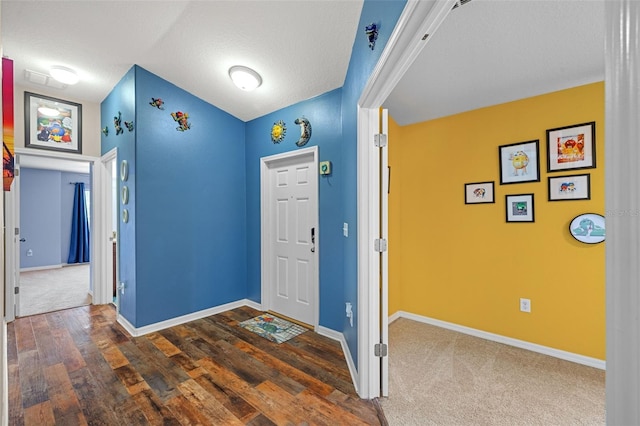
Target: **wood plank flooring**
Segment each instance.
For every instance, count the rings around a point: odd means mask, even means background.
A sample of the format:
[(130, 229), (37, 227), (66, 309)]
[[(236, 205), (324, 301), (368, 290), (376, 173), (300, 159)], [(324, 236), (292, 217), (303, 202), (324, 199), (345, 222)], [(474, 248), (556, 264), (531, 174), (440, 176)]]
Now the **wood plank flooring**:
[(278, 345), (236, 325), (261, 313), (247, 306), (136, 338), (132, 337), (115, 321), (116, 313), (111, 305), (94, 305), (21, 318), (8, 325), (9, 425), (310, 425), (385, 425), (386, 421), (375, 402), (358, 399), (353, 386), (339, 343), (309, 331)]

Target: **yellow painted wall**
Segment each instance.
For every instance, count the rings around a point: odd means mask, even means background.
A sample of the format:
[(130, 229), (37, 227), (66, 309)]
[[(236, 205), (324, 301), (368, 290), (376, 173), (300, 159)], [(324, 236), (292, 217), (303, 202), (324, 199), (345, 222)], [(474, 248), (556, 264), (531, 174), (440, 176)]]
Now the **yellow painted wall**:
[[(391, 168), (389, 239), (390, 266), (389, 313), (404, 311), (554, 348), (599, 359), (605, 359), (605, 243), (589, 245), (577, 242), (568, 232), (569, 221), (579, 214), (587, 212), (604, 213), (604, 83), (596, 83), (407, 126), (399, 126), (392, 120), (390, 126), (389, 161)], [(596, 121), (596, 168), (547, 174), (546, 129)], [(540, 182), (500, 185), (498, 146), (536, 139), (540, 141)], [(548, 202), (547, 177), (589, 172), (591, 176), (591, 200)], [(505, 194), (534, 193), (535, 223), (505, 223)], [(464, 205), (464, 183), (495, 181), (495, 204)], [(520, 297), (531, 299), (532, 313), (519, 312)]]

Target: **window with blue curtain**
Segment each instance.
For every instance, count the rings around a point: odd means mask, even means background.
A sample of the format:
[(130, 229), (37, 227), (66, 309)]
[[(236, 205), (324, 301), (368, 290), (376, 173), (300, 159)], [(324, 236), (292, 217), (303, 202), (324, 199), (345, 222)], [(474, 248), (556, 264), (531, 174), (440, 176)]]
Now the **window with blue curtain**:
[(90, 262), (90, 238), (89, 215), (89, 208), (84, 183), (78, 181), (75, 185), (74, 200), (72, 214), (72, 221), (70, 243), (69, 254), (67, 264)]

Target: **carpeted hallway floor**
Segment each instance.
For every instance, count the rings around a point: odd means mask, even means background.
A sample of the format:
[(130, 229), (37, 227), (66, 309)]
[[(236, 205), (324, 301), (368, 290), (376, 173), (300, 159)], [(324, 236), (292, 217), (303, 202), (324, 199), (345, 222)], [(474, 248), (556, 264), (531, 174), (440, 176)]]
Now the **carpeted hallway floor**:
[(90, 287), (90, 265), (88, 264), (71, 265), (60, 268), (20, 272), (20, 305), (19, 316), (26, 316), (79, 306), (91, 304)]
[(389, 325), (390, 384), (389, 397), (380, 401), (389, 425), (453, 425), (457, 426), (542, 425), (546, 426), (605, 425), (605, 371), (429, 325), (401, 318)]

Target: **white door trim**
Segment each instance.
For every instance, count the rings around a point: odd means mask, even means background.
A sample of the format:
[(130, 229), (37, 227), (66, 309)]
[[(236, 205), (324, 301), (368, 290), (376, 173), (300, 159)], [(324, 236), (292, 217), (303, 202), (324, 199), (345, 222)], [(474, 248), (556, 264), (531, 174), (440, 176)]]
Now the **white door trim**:
[(358, 209), (358, 375), (357, 391), (360, 397), (368, 399), (380, 396), (381, 387), (380, 366), (379, 360), (374, 354), (374, 344), (380, 342), (380, 303), (379, 286), (380, 256), (373, 252), (373, 240), (378, 237), (380, 226), (379, 203), (379, 154), (373, 143), (373, 135), (378, 132), (379, 121), (378, 116), (380, 107), (429, 40), (424, 34), (432, 35), (444, 20), (457, 0), (409, 0), (406, 5), (387, 44), (358, 101), (357, 173), (358, 185), (357, 203)]
[[(107, 166), (111, 161), (117, 161), (117, 148), (114, 148), (101, 157), (99, 162), (94, 166), (94, 174), (99, 174), (99, 179), (100, 191), (93, 199), (99, 204), (94, 211), (96, 214), (96, 233), (92, 234), (96, 241), (96, 245), (100, 244), (100, 249), (98, 253), (100, 257), (99, 267), (95, 268), (100, 278), (99, 281), (104, 284), (94, 289), (94, 304), (106, 304), (112, 301), (111, 269), (112, 263), (112, 252), (108, 248), (109, 236), (112, 230), (112, 173)], [(96, 173), (96, 169), (99, 169), (99, 173)]]
[[(101, 169), (95, 165), (99, 163), (99, 158), (90, 156), (61, 153), (52, 151), (44, 151), (22, 148), (16, 148), (15, 153), (17, 164), (20, 164), (20, 156), (38, 157), (55, 163), (58, 160), (62, 162), (70, 161), (79, 162), (87, 162), (92, 166), (91, 178), (93, 215), (94, 219), (91, 224), (91, 273), (90, 278), (93, 290), (93, 304), (98, 304), (107, 303), (100, 295), (104, 290), (104, 283), (97, 272), (101, 266), (101, 244), (105, 244), (101, 240), (102, 236), (96, 230), (96, 224), (100, 222), (102, 205), (100, 198), (101, 188)], [(7, 197), (7, 210), (11, 209), (17, 216), (19, 213), (19, 200), (14, 197)], [(7, 264), (7, 269), (12, 268), (6, 271), (6, 276), (19, 273), (18, 259), (14, 264)], [(5, 308), (7, 312), (14, 309), (14, 298), (12, 294), (5, 302)], [(12, 252), (9, 256), (18, 256), (15, 245), (7, 246), (7, 251), (11, 248)]]
[(5, 207), (5, 245), (6, 249), (5, 256), (5, 319), (8, 323), (14, 321), (19, 312), (19, 295), (16, 296), (14, 292), (19, 283), (19, 258), (20, 236), (15, 234), (15, 229), (19, 227), (19, 196), (19, 187), (20, 171), (19, 158), (14, 155), (14, 167), (15, 175), (10, 191), (4, 193)]
[[(272, 248), (269, 243), (270, 239), (270, 214), (267, 201), (270, 199), (270, 189), (268, 183), (268, 173), (271, 166), (285, 160), (294, 160), (299, 157), (306, 157), (312, 154), (313, 162), (313, 172), (318, 173), (318, 147), (315, 146), (307, 148), (260, 158), (260, 166), (261, 228), (261, 303), (264, 310), (270, 310), (272, 306), (271, 294), (270, 290), (271, 264), (268, 260), (271, 258)], [(319, 272), (320, 268), (319, 209), (319, 195), (318, 184), (313, 187), (315, 192), (314, 196), (318, 202), (313, 223), (316, 223), (316, 250), (315, 254), (318, 259), (314, 273), (314, 280), (315, 284), (314, 295), (313, 314), (314, 322), (312, 325), (316, 330), (319, 324)]]

